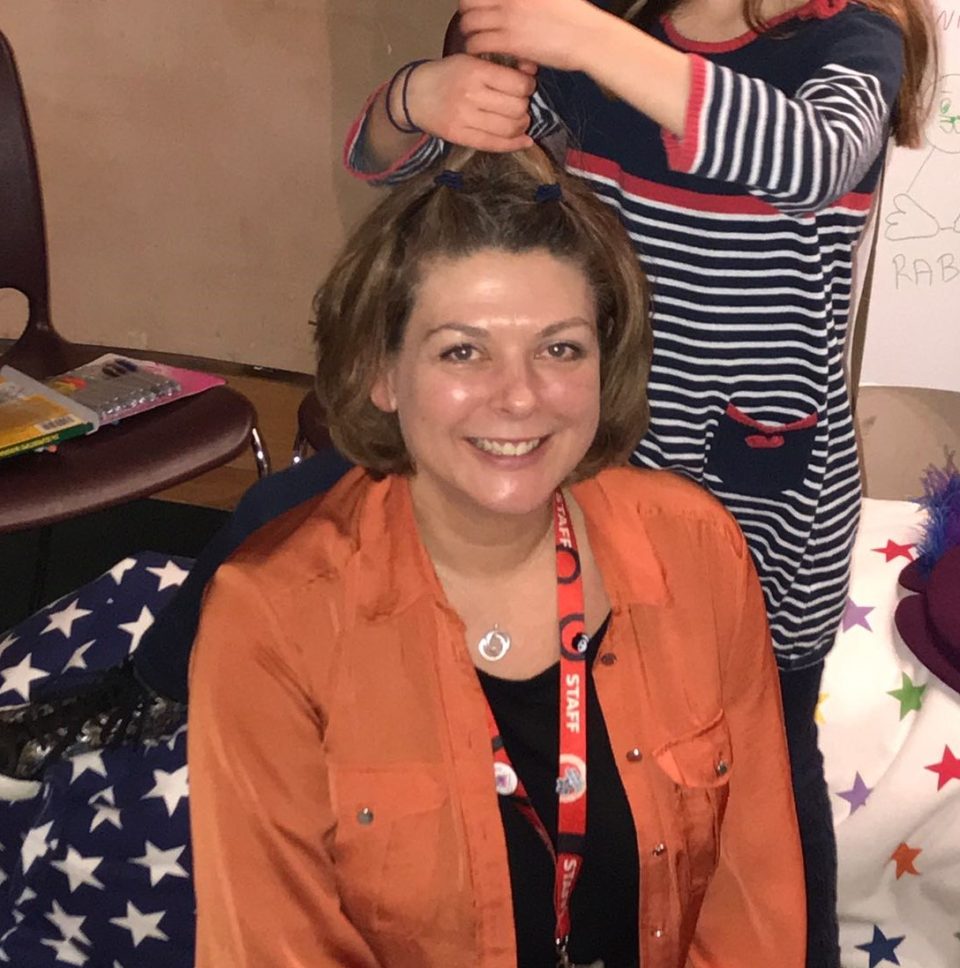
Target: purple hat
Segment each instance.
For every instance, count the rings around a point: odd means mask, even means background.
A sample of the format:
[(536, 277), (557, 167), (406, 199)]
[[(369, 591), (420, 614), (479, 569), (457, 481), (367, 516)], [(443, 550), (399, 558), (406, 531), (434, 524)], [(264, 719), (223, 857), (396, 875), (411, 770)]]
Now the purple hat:
[(929, 469), (924, 477), (925, 496), (919, 502), (928, 511), (928, 523), (918, 558), (903, 569), (899, 578), (901, 586), (914, 593), (901, 600), (896, 609), (895, 624), (905, 644), (925, 667), (954, 691), (960, 693), (960, 477), (951, 455), (944, 470)]
[(910, 595), (901, 600), (895, 612), (896, 627), (908, 648), (927, 669), (956, 692), (960, 693), (960, 545), (947, 551), (934, 566), (928, 575), (924, 575), (920, 561), (914, 561), (902, 571), (899, 581), (903, 587), (918, 594)]

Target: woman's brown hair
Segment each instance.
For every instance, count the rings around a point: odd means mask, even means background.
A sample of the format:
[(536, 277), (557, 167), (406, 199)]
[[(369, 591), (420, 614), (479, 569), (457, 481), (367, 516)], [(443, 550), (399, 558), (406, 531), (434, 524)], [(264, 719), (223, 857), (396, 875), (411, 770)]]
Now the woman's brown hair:
[[(922, 142), (922, 130), (932, 104), (935, 79), (938, 71), (938, 49), (936, 28), (929, 0), (858, 0), (865, 6), (889, 17), (898, 24), (903, 38), (904, 70), (892, 120), (892, 134), (896, 144), (917, 148)], [(610, 12), (641, 26), (648, 26), (678, 6), (680, 0), (611, 0)], [(748, 26), (758, 34), (768, 28), (761, 13), (764, 0), (743, 0), (743, 16)]]
[(413, 472), (396, 415), (382, 412), (370, 401), (370, 390), (392, 354), (399, 350), (422, 271), (434, 259), (457, 259), (489, 248), (518, 254), (541, 249), (582, 268), (596, 296), (601, 382), (600, 420), (595, 438), (571, 479), (584, 479), (606, 466), (625, 461), (649, 423), (646, 386), (652, 349), (647, 287), (626, 232), (613, 212), (584, 185), (559, 171), (539, 147), (519, 153), (494, 155), (457, 148), (446, 162), (445, 174), (430, 171), (396, 187), (357, 227), (316, 295), (314, 305), (317, 357), (316, 392), (326, 414), (332, 440), (345, 455), (378, 475)]

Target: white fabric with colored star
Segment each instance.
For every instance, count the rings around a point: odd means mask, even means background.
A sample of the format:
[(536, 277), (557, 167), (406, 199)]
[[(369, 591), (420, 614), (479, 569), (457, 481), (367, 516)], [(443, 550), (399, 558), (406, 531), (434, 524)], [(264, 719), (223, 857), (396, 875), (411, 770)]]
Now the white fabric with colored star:
[(835, 646), (827, 660), (817, 715), (839, 849), (839, 900), (843, 968), (881, 968), (887, 964), (910, 968), (959, 968), (960, 956), (960, 696), (930, 674), (903, 643), (894, 625), (894, 611), (903, 591), (897, 582), (901, 570), (914, 557), (914, 542), (918, 541), (924, 516), (915, 503), (865, 499), (855, 551), (849, 600)]

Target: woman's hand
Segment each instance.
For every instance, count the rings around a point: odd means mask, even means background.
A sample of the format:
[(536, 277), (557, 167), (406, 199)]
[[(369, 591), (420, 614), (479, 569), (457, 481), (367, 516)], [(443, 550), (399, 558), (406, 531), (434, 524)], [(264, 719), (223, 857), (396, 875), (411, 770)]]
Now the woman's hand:
[(469, 54), (498, 53), (507, 54), (545, 66), (563, 70), (590, 70), (584, 54), (587, 39), (610, 19), (610, 15), (585, 0), (460, 0), (460, 29), (466, 38), (466, 49)]
[[(441, 60), (428, 62), (414, 69), (409, 81), (407, 97), (410, 119), (424, 131), (453, 143), (491, 152), (509, 152), (529, 147), (533, 142), (526, 133), (530, 124), (529, 101), (535, 89), (536, 64), (521, 59), (515, 69), (464, 54), (454, 54)], [(402, 84), (394, 85), (392, 108), (395, 117), (402, 117), (400, 100)]]

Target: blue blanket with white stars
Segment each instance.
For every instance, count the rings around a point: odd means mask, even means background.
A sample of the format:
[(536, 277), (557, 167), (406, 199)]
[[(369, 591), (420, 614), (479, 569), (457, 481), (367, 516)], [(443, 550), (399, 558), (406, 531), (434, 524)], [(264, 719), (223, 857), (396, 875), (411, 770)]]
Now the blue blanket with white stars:
[[(80, 754), (51, 766), (38, 784), (0, 781), (0, 962), (23, 968), (43, 968), (69, 965), (111, 968), (188, 968), (193, 965), (195, 916), (189, 836), (186, 724), (162, 741)], [(0, 706), (15, 706), (41, 699), (66, 684), (80, 684), (95, 671), (121, 664), (139, 644), (140, 638), (186, 576), (191, 562), (151, 552), (121, 561), (95, 581), (35, 614), (0, 639)]]

